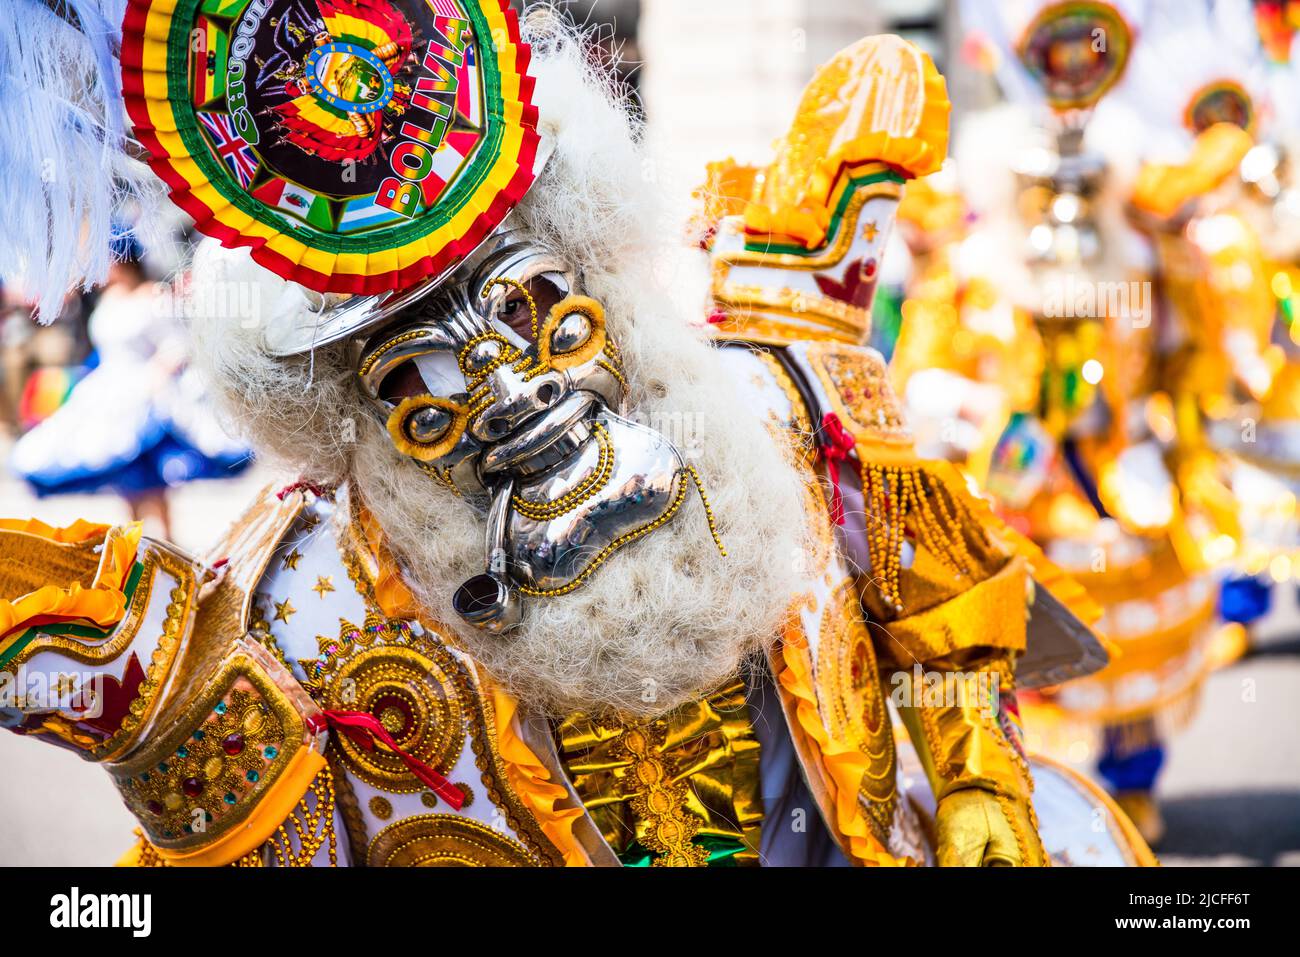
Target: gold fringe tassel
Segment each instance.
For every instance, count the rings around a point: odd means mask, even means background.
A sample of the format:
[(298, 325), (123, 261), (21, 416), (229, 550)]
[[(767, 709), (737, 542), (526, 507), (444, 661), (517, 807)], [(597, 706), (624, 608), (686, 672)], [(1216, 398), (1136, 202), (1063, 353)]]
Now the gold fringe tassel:
[(896, 608), (901, 610), (900, 575), (902, 548), (909, 526), (919, 542), (957, 577), (973, 577), (979, 569), (967, 545), (965, 531), (970, 530), (981, 541), (987, 543), (983, 530), (967, 503), (965, 492), (952, 489), (940, 478), (931, 474), (920, 464), (904, 466), (865, 464), (861, 471), (864, 506), (875, 523), (868, 529), (869, 551), (873, 575), (878, 576), (880, 593)]

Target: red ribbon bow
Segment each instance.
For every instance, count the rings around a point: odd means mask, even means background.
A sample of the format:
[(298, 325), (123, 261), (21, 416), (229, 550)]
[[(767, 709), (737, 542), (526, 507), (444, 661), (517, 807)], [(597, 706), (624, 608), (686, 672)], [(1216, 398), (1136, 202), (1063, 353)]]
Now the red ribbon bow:
[(837, 415), (831, 411), (823, 416), (818, 434), (818, 440), (828, 464), (832, 485), (831, 516), (835, 525), (839, 526), (844, 524), (844, 515), (843, 500), (840, 483), (840, 466), (848, 457), (849, 452), (855, 449), (856, 441), (852, 435), (846, 431)]
[(276, 493), (277, 499), (282, 501), (289, 495), (296, 492), (305, 491), (311, 492), (317, 498), (329, 498), (329, 490), (317, 484), (304, 479), (300, 480), (286, 486)]
[(365, 712), (327, 710), (323, 713), (331, 729), (348, 737), (359, 747), (368, 752), (374, 750), (376, 739), (396, 754), (414, 775), (424, 784), (457, 811), (461, 810), (465, 800), (464, 793), (436, 770), (402, 749), (373, 714)]

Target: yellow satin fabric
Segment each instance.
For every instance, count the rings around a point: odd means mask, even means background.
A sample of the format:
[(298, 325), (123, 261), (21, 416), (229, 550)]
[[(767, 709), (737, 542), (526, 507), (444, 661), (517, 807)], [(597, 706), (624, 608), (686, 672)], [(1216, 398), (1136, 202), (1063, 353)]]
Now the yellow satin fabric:
[(997, 795), (978, 789), (965, 789), (952, 794), (939, 804), (936, 816), (938, 843), (937, 863), (941, 866), (978, 867), (983, 866), (1045, 866), (1047, 862), (1041, 843), (1025, 806), (999, 799)]

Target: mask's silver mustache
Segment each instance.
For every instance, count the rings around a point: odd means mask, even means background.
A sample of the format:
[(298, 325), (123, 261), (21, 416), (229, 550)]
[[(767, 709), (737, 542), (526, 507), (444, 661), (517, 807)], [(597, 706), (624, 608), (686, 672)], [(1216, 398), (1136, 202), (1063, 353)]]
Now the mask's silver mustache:
[(592, 395), (578, 392), (527, 419), (510, 435), (493, 445), (484, 453), (480, 467), (485, 483), (495, 486), (487, 523), (487, 567), (485, 572), (464, 582), (453, 595), (453, 607), (467, 623), (490, 633), (501, 634), (515, 627), (522, 618), (518, 593), (510, 577), (505, 532), (515, 478), (534, 475), (560, 465), (591, 438), (590, 413), (596, 401)]
[(588, 393), (574, 392), (554, 406), (526, 420), (515, 432), (496, 443), (484, 453), (480, 466), (481, 474), (488, 480), (507, 472), (526, 477), (546, 470), (563, 461), (591, 438), (589, 414), (597, 399)]

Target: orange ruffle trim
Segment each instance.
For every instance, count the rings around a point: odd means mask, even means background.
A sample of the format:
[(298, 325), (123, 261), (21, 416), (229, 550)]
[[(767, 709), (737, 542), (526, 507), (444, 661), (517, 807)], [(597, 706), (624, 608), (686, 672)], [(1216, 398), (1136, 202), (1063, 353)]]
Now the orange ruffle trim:
[(548, 839), (562, 853), (566, 866), (588, 866), (589, 860), (574, 834), (574, 826), (586, 811), (581, 807), (565, 807), (570, 794), (565, 787), (552, 781), (551, 774), (516, 732), (514, 718), (518, 707), (515, 699), (500, 689), (492, 689), (498, 749), (506, 768), (506, 776), (515, 793), (532, 814)]
[(120, 622), (125, 613), (127, 600), (124, 589), (138, 550), (142, 532), (139, 523), (115, 527), (80, 520), (66, 527), (56, 528), (34, 519), (22, 520), (0, 519), (0, 531), (27, 534), (61, 544), (72, 544), (101, 540), (105, 546), (97, 570), (90, 586), (86, 587), (77, 582), (64, 586), (51, 584), (14, 598), (0, 597), (0, 638), (36, 623), (83, 621), (100, 628), (109, 628)]
[(917, 863), (909, 858), (895, 858), (871, 833), (859, 801), (859, 787), (870, 761), (860, 750), (832, 740), (819, 714), (810, 665), (810, 649), (796, 611), (792, 613), (783, 631), (783, 644), (778, 654), (784, 666), (776, 677), (780, 686), (793, 700), (799, 728), (791, 730), (804, 736), (813, 746), (803, 750), (818, 756), (824, 772), (824, 782), (833, 806), (835, 828), (847, 845), (846, 849), (855, 861), (866, 866), (913, 866)]

